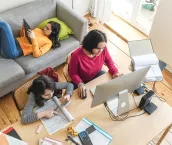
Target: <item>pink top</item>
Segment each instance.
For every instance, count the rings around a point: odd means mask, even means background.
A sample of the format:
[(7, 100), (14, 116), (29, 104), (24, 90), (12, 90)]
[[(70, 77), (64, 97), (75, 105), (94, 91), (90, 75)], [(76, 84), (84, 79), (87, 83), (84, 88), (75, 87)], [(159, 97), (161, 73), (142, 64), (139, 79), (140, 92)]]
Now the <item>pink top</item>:
[(118, 73), (118, 69), (116, 68), (112, 59), (108, 52), (107, 47), (105, 47), (101, 54), (92, 58), (91, 58), (84, 53), (82, 46), (81, 47), (77, 49), (71, 54), (71, 58), (69, 66), (69, 73), (71, 78), (74, 84), (75, 83), (77, 85), (81, 82), (86, 82), (90, 81), (95, 78), (95, 77), (99, 72), (102, 68), (103, 64), (106, 64), (109, 69), (109, 72), (113, 75), (117, 73)]

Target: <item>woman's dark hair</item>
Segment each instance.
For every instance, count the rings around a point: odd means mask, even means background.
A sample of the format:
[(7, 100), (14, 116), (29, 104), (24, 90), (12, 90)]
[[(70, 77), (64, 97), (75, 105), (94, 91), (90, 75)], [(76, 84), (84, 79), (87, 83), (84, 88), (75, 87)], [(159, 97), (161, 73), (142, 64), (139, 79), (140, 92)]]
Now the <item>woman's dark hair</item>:
[(36, 103), (38, 106), (42, 106), (44, 105), (43, 101), (45, 99), (40, 96), (42, 95), (45, 93), (45, 89), (49, 89), (53, 91), (54, 91), (55, 87), (55, 83), (52, 79), (47, 76), (43, 75), (40, 76), (33, 81), (31, 86), (29, 88), (27, 92), (27, 94), (30, 94), (32, 92), (34, 94)]
[(52, 31), (49, 37), (49, 38), (52, 42), (52, 48), (56, 48), (61, 46), (60, 42), (58, 38), (60, 30), (60, 24), (59, 24), (56, 22), (51, 21), (47, 23), (51, 24), (51, 27)]
[(98, 47), (98, 43), (103, 42), (107, 42), (107, 39), (106, 34), (99, 30), (93, 30), (89, 32), (84, 38), (82, 44), (83, 48), (85, 49), (92, 54), (92, 51), (93, 49)]

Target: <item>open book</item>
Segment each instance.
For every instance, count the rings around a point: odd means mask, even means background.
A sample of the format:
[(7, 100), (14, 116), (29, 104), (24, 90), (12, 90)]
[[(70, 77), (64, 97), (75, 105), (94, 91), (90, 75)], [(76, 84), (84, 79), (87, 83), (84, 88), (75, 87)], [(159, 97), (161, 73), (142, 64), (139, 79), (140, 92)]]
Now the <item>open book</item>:
[(48, 110), (53, 110), (57, 112), (58, 112), (59, 115), (55, 115), (51, 118), (50, 119), (44, 118), (41, 119), (42, 122), (44, 126), (50, 135), (51, 135), (61, 129), (65, 127), (71, 123), (74, 119), (70, 113), (69, 113), (65, 107), (61, 105), (61, 103), (55, 95), (53, 98), (53, 99), (48, 100), (43, 107), (39, 108), (35, 110), (36, 113)]
[(137, 56), (133, 56), (132, 59), (133, 66), (135, 71), (143, 68), (149, 66), (151, 66), (146, 76), (145, 80), (146, 82), (153, 81), (161, 81), (163, 77), (159, 66), (159, 61), (157, 57), (154, 53), (150, 54)]

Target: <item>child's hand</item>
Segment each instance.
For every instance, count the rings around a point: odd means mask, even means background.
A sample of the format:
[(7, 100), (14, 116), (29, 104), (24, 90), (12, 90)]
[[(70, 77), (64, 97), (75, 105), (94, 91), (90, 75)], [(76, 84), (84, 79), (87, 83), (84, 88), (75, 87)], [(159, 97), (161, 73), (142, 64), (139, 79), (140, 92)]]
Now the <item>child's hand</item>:
[(65, 102), (69, 102), (70, 98), (70, 95), (68, 94), (64, 96), (63, 95), (62, 101)]
[(33, 31), (29, 29), (27, 32), (29, 37), (32, 39), (35, 38), (35, 35)]
[(45, 117), (46, 118), (51, 118), (55, 115), (53, 114), (59, 114), (57, 112), (50, 110), (52, 111), (45, 111), (38, 113), (38, 118), (40, 119)]

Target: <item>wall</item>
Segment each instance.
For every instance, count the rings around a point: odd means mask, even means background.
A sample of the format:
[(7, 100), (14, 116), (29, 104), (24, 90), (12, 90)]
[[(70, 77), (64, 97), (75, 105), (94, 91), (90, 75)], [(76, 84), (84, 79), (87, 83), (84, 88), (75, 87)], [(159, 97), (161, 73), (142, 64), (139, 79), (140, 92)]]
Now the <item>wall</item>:
[(32, 1), (35, 1), (33, 0), (0, 0), (0, 12), (3, 12), (4, 11), (12, 8), (23, 4), (28, 3)]
[(149, 37), (151, 38), (155, 53), (157, 54), (160, 59), (161, 59), (169, 65), (172, 66), (172, 7), (171, 9), (172, 4), (172, 0), (160, 0), (159, 6), (158, 6), (157, 10), (151, 30), (150, 35)]

